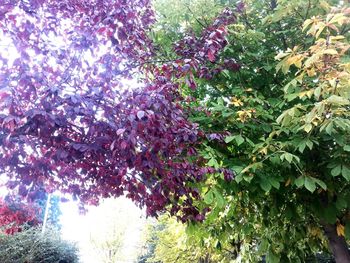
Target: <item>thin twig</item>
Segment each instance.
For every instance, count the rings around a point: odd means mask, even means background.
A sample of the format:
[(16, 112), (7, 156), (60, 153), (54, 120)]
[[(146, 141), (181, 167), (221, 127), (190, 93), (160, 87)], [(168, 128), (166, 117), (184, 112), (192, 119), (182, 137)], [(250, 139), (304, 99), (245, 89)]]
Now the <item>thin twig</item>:
[(195, 15), (190, 8), (189, 5), (186, 5), (186, 6), (188, 10), (192, 15), (197, 22), (204, 28), (206, 28), (206, 27), (200, 20), (195, 17)]

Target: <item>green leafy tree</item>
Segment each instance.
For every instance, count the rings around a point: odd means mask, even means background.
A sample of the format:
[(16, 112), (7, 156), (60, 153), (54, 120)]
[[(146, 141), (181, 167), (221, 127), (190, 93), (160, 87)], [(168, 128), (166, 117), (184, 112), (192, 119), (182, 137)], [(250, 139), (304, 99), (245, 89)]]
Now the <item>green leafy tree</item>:
[(187, 229), (185, 225), (177, 221), (174, 218), (163, 215), (156, 221), (149, 221), (145, 229), (145, 233), (144, 247), (147, 247), (139, 258), (138, 262), (159, 263), (172, 263), (177, 262), (181, 263), (194, 262), (201, 262), (205, 263), (218, 262), (228, 262), (229, 257), (223, 252), (216, 249), (215, 246), (211, 246), (209, 239), (203, 242), (186, 234)]
[[(209, 175), (204, 183), (196, 185), (203, 198), (202, 208), (209, 206), (211, 210), (203, 224), (189, 225), (189, 232), (199, 240), (210, 240), (217, 248), (229, 251), (238, 258), (250, 262), (258, 262), (263, 255), (268, 262), (304, 262), (313, 258), (316, 252), (330, 250), (337, 262), (350, 262), (350, 257), (346, 242), (350, 237), (349, 206), (350, 195), (349, 186), (350, 131), (349, 118), (349, 5), (338, 1), (293, 1), (245, 1), (245, 9), (237, 18), (237, 23), (228, 27), (228, 44), (218, 60), (235, 59), (241, 66), (239, 71), (225, 70), (212, 78), (196, 78), (197, 88), (193, 91), (184, 84), (182, 93), (196, 99), (187, 100), (192, 120), (198, 123), (208, 137), (198, 149), (208, 166), (216, 169), (229, 168), (236, 172), (236, 177), (230, 183), (223, 173)], [(204, 19), (200, 15), (198, 20), (187, 19), (199, 27)], [(236, 3), (222, 1), (217, 5), (234, 7)], [(161, 42), (167, 37), (175, 37), (164, 32), (164, 36), (155, 39)], [(208, 15), (206, 19), (210, 20), (213, 13), (208, 10)], [(186, 33), (185, 29), (179, 36), (183, 38)]]

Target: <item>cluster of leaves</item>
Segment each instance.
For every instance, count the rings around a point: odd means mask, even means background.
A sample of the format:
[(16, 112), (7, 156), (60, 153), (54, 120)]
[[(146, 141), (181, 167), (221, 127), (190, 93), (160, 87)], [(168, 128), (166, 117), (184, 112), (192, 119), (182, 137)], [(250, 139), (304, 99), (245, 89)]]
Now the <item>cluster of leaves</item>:
[(25, 262), (29, 263), (44, 262), (56, 262), (63, 263), (67, 262), (72, 263), (79, 262), (78, 251), (75, 245), (60, 238), (60, 234), (50, 228), (43, 236), (39, 228), (32, 227), (11, 235), (6, 235), (0, 234), (0, 258), (2, 262)]
[(224, 253), (226, 252), (216, 250), (215, 247), (208, 244), (202, 243), (197, 240), (193, 239), (186, 235), (186, 226), (178, 221), (174, 218), (163, 215), (155, 222), (153, 221), (149, 221), (144, 231), (144, 248), (138, 260), (139, 263), (145, 262), (152, 263), (171, 263), (175, 262), (184, 263), (191, 261), (196, 262), (229, 262), (223, 260), (230, 258)]
[(25, 203), (20, 200), (15, 200), (12, 198), (8, 197), (4, 199), (0, 199), (0, 231), (9, 235), (22, 231), (24, 225), (33, 225), (31, 226), (37, 225), (40, 221), (38, 217), (38, 212), (32, 204)]
[[(139, 2), (129, 6), (122, 1), (99, 1), (95, 2), (77, 1), (73, 3), (36, 1), (30, 1), (23, 5), (21, 1), (11, 1), (6, 7), (2, 16), (2, 33), (19, 54), (18, 58), (11, 63), (5, 53), (2, 54), (1, 81), (1, 110), (3, 114), (1, 118), (2, 169), (8, 176), (17, 173), (8, 184), (11, 189), (21, 183), (20, 195), (29, 195), (28, 188), (33, 192), (37, 186), (45, 185), (49, 190), (57, 187), (58, 180), (67, 191), (74, 192), (78, 185), (63, 184), (66, 179), (74, 180), (72, 171), (84, 169), (84, 162), (88, 164), (88, 160), (79, 162), (86, 154), (99, 163), (98, 156), (108, 160), (103, 152), (97, 154), (100, 148), (109, 148), (114, 140), (104, 138), (103, 128), (103, 111), (113, 109), (117, 99), (119, 80), (123, 74), (117, 74), (125, 56), (141, 58), (148, 57), (141, 51), (148, 46), (139, 42), (140, 49), (136, 48), (139, 38), (135, 41), (136, 36), (143, 35), (152, 19), (152, 14), (148, 12), (147, 3)], [(104, 48), (108, 49), (89, 60), (88, 57)], [(119, 136), (118, 127), (113, 127), (115, 136)], [(116, 40), (125, 43), (125, 45), (115, 44)], [(126, 21), (122, 27), (117, 21)], [(96, 112), (100, 112), (100, 118), (96, 117)], [(119, 52), (115, 50), (123, 48)]]
[[(198, 193), (187, 183), (201, 180), (206, 172), (196, 160), (193, 146), (197, 144), (200, 135), (196, 126), (190, 122), (179, 103), (181, 97), (178, 91), (179, 84), (173, 81), (172, 77), (180, 72), (179, 78), (191, 80), (195, 67), (193, 63), (189, 66), (187, 60), (193, 60), (186, 56), (176, 61), (176, 66), (163, 65), (159, 66), (149, 63), (153, 53), (153, 45), (146, 33), (155, 18), (149, 1), (62, 1), (32, 1), (11, 1), (5, 4), (1, 11), (1, 34), (7, 46), (0, 55), (1, 64), (0, 75), (0, 171), (9, 177), (7, 187), (18, 191), (20, 195), (30, 197), (37, 194), (43, 185), (48, 192), (56, 190), (73, 194), (84, 203), (97, 204), (100, 198), (125, 194), (141, 206), (147, 206), (147, 215), (155, 215), (172, 203), (172, 215), (181, 211), (183, 220), (202, 220), (205, 214), (194, 207), (192, 199), (198, 198)], [(213, 62), (216, 55), (225, 45), (225, 25), (232, 22), (232, 11), (225, 11), (203, 35), (211, 39), (202, 50), (197, 50), (202, 59), (195, 63)], [(123, 86), (123, 81), (138, 71), (149, 76), (139, 88), (127, 89)], [(226, 65), (233, 66), (231, 61)], [(7, 54), (13, 52), (13, 57)]]
[[(194, 72), (198, 77), (210, 79), (224, 69), (239, 70), (239, 64), (233, 59), (226, 59), (223, 63), (218, 61), (218, 56), (220, 52), (227, 44), (226, 35), (227, 37), (227, 32), (226, 27), (231, 24), (235, 23), (236, 19), (236, 15), (231, 9), (227, 8), (220, 13), (215, 19), (211, 25), (201, 32), (200, 36), (196, 36), (194, 32), (186, 35), (182, 39), (175, 43), (174, 48), (175, 54), (187, 60), (183, 61), (186, 63), (183, 67)], [(195, 82), (191, 78), (187, 84), (192, 89), (196, 88)], [(212, 64), (219, 64), (213, 68)], [(243, 7), (239, 6), (239, 12)]]

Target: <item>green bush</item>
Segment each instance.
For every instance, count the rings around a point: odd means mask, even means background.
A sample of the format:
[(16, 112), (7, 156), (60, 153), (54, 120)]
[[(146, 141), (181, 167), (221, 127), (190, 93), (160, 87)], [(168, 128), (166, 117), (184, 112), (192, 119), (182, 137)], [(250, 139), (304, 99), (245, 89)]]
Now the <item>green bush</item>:
[(79, 261), (78, 256), (78, 250), (75, 244), (61, 239), (60, 234), (57, 230), (49, 229), (43, 234), (41, 233), (41, 229), (33, 227), (24, 230), (13, 235), (7, 235), (0, 233), (0, 262), (5, 263), (74, 263)]

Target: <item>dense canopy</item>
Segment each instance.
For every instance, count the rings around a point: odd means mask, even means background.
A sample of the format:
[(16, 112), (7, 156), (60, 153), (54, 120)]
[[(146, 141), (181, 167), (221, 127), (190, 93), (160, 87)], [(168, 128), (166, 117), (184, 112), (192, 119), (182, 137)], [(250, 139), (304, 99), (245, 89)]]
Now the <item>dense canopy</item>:
[[(253, 263), (265, 255), (268, 262), (299, 262), (318, 252), (327, 250), (327, 239), (337, 262), (350, 261), (346, 240), (350, 238), (350, 117), (349, 113), (350, 95), (349, 39), (350, 9), (346, 1), (290, 0), (252, 1), (178, 0), (171, 9), (165, 0), (149, 1), (102, 0), (84, 1), (27, 0), (23, 1), (3, 1), (0, 10), (0, 173), (7, 176), (6, 187), (32, 201), (43, 186), (49, 193), (57, 190), (72, 194), (84, 204), (97, 204), (101, 198), (125, 195), (147, 210), (147, 215), (156, 216), (166, 211), (188, 224), (188, 235), (194, 235), (197, 243), (211, 251), (227, 249), (234, 260), (238, 257)], [(215, 254), (215, 260), (227, 260)]]
[[(208, 61), (214, 62), (218, 53), (225, 45), (225, 26), (233, 22), (235, 17), (231, 11), (225, 10), (204, 32), (200, 38), (187, 38), (175, 45), (180, 58), (171, 63), (158, 66), (152, 63), (152, 56), (156, 48), (146, 34), (155, 18), (149, 1), (10, 1), (1, 8), (1, 36), (6, 47), (1, 53), (1, 139), (0, 171), (9, 177), (8, 188), (18, 188), (20, 196), (34, 196), (37, 188), (44, 184), (48, 191), (58, 190), (71, 193), (85, 203), (97, 203), (99, 198), (125, 194), (141, 205), (146, 205), (148, 214), (154, 215), (172, 203), (172, 213), (182, 210), (187, 221), (187, 214), (193, 219), (201, 220), (203, 215), (192, 203), (192, 199), (198, 197), (196, 190), (189, 187), (186, 183), (201, 180), (206, 171), (200, 168), (200, 161), (196, 156), (192, 162), (189, 157), (197, 155), (194, 146), (201, 136), (196, 125), (189, 122), (180, 104), (179, 83), (173, 81), (172, 76), (183, 78), (194, 87), (192, 69), (208, 72), (203, 65)], [(142, 77), (142, 83), (126, 85), (133, 76)], [(195, 47), (185, 41), (196, 42)], [(233, 63), (225, 62), (229, 67)]]

